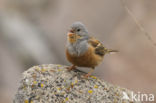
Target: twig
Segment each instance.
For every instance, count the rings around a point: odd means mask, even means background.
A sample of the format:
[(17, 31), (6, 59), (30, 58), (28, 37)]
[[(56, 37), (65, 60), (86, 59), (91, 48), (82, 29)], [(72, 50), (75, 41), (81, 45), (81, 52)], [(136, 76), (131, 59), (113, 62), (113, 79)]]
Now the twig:
[(125, 2), (125, 0), (121, 0), (122, 3), (124, 7), (128, 13), (133, 19), (138, 27), (139, 27), (140, 31), (142, 31), (147, 38), (153, 45), (154, 46), (156, 47), (156, 43), (149, 34), (144, 28), (143, 24), (140, 23), (137, 18), (133, 13), (128, 7)]

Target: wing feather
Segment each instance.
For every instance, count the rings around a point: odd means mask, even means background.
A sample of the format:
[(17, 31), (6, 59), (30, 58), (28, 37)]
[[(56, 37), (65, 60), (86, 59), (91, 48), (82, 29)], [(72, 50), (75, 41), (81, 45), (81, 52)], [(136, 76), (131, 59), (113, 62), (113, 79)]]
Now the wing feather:
[(100, 56), (104, 56), (106, 53), (115, 52), (119, 52), (117, 50), (113, 50), (105, 48), (101, 42), (96, 39), (92, 37), (90, 37), (89, 42), (90, 45), (91, 43), (91, 46), (95, 47), (95, 53)]
[(90, 37), (89, 42), (91, 45), (91, 46), (95, 47), (95, 52), (97, 55), (104, 56), (105, 54), (105, 48), (101, 42), (96, 39), (92, 37)]

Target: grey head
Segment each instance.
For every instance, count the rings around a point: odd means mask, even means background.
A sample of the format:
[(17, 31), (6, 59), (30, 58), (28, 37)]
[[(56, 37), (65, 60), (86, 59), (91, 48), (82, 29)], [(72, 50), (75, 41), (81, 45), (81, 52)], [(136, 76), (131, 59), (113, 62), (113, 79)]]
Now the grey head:
[(83, 38), (84, 37), (88, 37), (88, 31), (84, 24), (80, 22), (75, 22), (71, 25), (71, 29), (70, 32), (74, 33), (82, 37)]
[[(75, 34), (73, 35), (78, 35), (74, 37), (74, 40), (76, 38), (75, 42), (73, 43), (68, 42), (67, 46), (68, 50), (71, 54), (74, 54), (78, 56), (78, 55), (82, 55), (84, 52), (85, 54), (85, 52), (88, 48), (88, 40), (89, 38), (88, 31), (85, 26), (85, 25), (80, 22), (75, 22), (71, 25), (70, 30), (69, 32)], [(72, 37), (71, 39), (73, 39)], [(77, 37), (78, 36), (78, 39)]]

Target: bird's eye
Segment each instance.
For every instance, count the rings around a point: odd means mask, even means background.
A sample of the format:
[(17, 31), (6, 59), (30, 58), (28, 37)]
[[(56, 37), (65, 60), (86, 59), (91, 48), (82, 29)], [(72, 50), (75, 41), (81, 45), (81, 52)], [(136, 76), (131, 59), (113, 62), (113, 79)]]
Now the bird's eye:
[(77, 29), (78, 33), (80, 30), (81, 29)]

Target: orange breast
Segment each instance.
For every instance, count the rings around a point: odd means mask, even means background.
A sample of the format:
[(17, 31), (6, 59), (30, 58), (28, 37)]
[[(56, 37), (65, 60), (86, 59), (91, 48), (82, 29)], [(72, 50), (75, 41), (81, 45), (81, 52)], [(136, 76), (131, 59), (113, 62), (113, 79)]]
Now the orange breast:
[(72, 55), (67, 51), (69, 50), (66, 50), (66, 56), (68, 60), (68, 61), (77, 66), (84, 67), (95, 67), (96, 66), (102, 61), (103, 57), (100, 56), (95, 54), (94, 52), (94, 48), (93, 47), (89, 47), (87, 51), (87, 52), (80, 56)]

